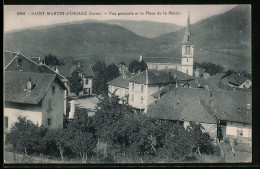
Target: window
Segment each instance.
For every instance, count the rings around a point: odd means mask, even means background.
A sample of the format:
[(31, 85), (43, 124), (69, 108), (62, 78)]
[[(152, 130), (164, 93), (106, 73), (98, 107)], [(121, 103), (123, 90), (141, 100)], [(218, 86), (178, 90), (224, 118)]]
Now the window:
[(145, 86), (141, 85), (141, 92), (143, 92), (143, 87)]
[(48, 118), (47, 121), (47, 125), (50, 126), (51, 124), (51, 118)]
[(134, 89), (134, 83), (132, 83), (132, 89)]
[(188, 63), (188, 58), (187, 61)]
[(51, 104), (51, 100), (49, 100), (48, 103), (48, 110), (51, 110), (52, 108)]
[(56, 93), (55, 92), (55, 86), (52, 86), (52, 94)]
[(239, 137), (243, 137), (243, 130), (237, 130), (237, 136)]
[(186, 69), (186, 74), (188, 74), (188, 69)]
[(132, 101), (134, 101), (134, 95), (132, 95)]
[(85, 84), (88, 85), (89, 81), (87, 77), (85, 80)]
[(143, 104), (143, 100), (144, 100), (143, 96), (141, 96), (141, 104)]
[(8, 127), (8, 117), (5, 116), (4, 119), (4, 124), (6, 130)]

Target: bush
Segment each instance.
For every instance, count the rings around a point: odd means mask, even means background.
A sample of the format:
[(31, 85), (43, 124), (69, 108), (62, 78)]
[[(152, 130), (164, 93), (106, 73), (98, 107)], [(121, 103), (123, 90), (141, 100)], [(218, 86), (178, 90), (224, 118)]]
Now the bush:
[(230, 144), (230, 139), (229, 138), (225, 138), (224, 141), (226, 144)]
[(221, 154), (221, 148), (218, 146), (214, 146), (213, 149), (213, 155), (218, 156)]

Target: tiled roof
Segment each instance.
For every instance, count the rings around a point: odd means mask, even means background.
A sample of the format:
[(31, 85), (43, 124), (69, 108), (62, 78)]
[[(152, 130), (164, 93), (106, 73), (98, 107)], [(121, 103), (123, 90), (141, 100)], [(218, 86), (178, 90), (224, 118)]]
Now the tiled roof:
[(149, 63), (170, 63), (181, 64), (181, 58), (173, 58), (157, 57), (144, 57), (142, 58), (144, 62)]
[(250, 80), (248, 78), (241, 76), (237, 74), (230, 74), (232, 75), (228, 76), (229, 82), (230, 83), (238, 86), (242, 84), (247, 80)]
[(215, 117), (213, 112), (209, 106), (202, 100), (198, 97), (197, 98), (186, 107), (185, 107), (181, 113), (181, 120), (184, 121), (190, 121), (202, 123), (207, 123), (212, 124), (217, 123), (217, 118)]
[(165, 86), (157, 92), (151, 95), (154, 97), (158, 98), (160, 95), (160, 97), (164, 94), (174, 89), (175, 87), (176, 89), (176, 84), (170, 84), (166, 86)]
[(41, 58), (39, 57), (30, 57), (29, 59), (33, 61), (38, 64), (41, 62)]
[[(22, 70), (24, 72), (44, 73), (52, 74), (56, 74), (54, 70), (53, 70), (49, 67), (46, 65), (41, 65), (36, 63), (30, 59), (21, 54), (17, 54), (15, 58), (5, 67), (5, 71), (18, 71)], [(59, 74), (57, 74), (60, 79), (64, 79), (66, 78)]]
[(154, 70), (152, 70), (154, 69), (150, 70), (144, 71), (136, 75), (129, 79), (129, 81), (141, 84), (159, 84), (172, 83), (176, 83), (176, 77), (178, 81), (191, 80), (195, 78), (175, 69)]
[(94, 77), (94, 73), (91, 65), (82, 65), (82, 70), (85, 75), (89, 77)]
[(69, 73), (71, 68), (71, 65), (60, 65), (58, 66), (57, 66), (59, 73), (60, 74), (65, 77), (67, 77), (65, 78), (69, 77)]
[[(194, 108), (196, 107), (191, 105), (196, 101), (197, 97), (206, 103), (211, 110), (218, 119), (222, 120), (238, 122), (251, 123), (251, 111), (247, 114), (247, 104), (251, 104), (251, 96), (252, 96), (251, 92), (226, 91), (224, 90), (209, 90), (197, 88), (187, 88), (179, 87), (172, 90), (162, 96), (161, 99), (156, 102), (156, 104), (152, 104), (148, 106), (147, 116), (154, 117), (171, 120), (181, 120), (182, 113), (186, 107), (190, 106)], [(196, 118), (194, 113), (194, 116), (190, 116), (195, 122)], [(212, 99), (210, 103), (210, 97), (212, 91)]]
[(129, 86), (129, 78), (133, 76), (129, 74), (130, 75), (126, 75), (126, 78), (123, 78), (123, 75), (121, 75), (118, 77), (108, 82), (107, 84), (114, 86), (125, 88), (127, 88), (128, 90)]
[(4, 67), (6, 67), (17, 54), (17, 52), (5, 51), (4, 54)]
[[(36, 73), (27, 72), (11, 71), (5, 71), (4, 78), (4, 95), (5, 101), (18, 103), (37, 104), (39, 103), (46, 93), (55, 79), (58, 79), (56, 74)], [(35, 86), (30, 92), (24, 90), (30, 78), (31, 78), (32, 83), (36, 85)]]

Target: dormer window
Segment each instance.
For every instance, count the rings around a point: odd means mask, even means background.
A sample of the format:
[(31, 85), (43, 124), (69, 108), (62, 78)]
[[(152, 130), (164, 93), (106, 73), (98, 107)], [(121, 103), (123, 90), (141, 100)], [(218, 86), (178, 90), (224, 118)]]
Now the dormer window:
[(52, 94), (55, 94), (55, 86), (52, 86)]
[(20, 58), (16, 59), (17, 68), (18, 67), (20, 67), (20, 65), (22, 61), (22, 60), (23, 59)]

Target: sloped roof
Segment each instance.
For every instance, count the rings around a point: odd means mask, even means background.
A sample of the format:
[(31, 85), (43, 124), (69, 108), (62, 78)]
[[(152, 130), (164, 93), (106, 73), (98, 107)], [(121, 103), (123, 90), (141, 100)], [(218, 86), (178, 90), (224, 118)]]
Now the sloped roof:
[(191, 102), (187, 107), (185, 107), (181, 113), (181, 120), (186, 121), (191, 121), (195, 122), (204, 123), (212, 124), (217, 123), (217, 118), (215, 117), (213, 112), (209, 106), (202, 100), (198, 97), (194, 100), (196, 101)]
[(107, 84), (110, 85), (119, 87), (126, 88), (128, 89), (129, 87), (129, 78), (133, 76), (130, 74), (125, 76), (127, 77), (125, 78), (123, 78), (123, 75), (121, 75), (118, 77), (108, 82)]
[(41, 58), (39, 57), (30, 57), (29, 59), (33, 61), (38, 64), (41, 62)]
[(202, 77), (199, 77), (198, 80), (199, 86), (201, 86), (205, 88), (215, 90), (219, 90), (220, 89), (217, 84), (209, 83), (213, 80), (209, 80), (209, 78), (206, 79)]
[(17, 52), (7, 51), (5, 51), (4, 54), (4, 67), (6, 67), (12, 60), (17, 54)]
[(236, 85), (238, 85), (238, 86), (242, 84), (247, 80), (250, 80), (248, 78), (241, 76), (237, 74), (231, 74), (229, 77), (228, 75), (229, 83)]
[(170, 84), (166, 86), (165, 86), (155, 93), (151, 95), (154, 97), (157, 97), (158, 99), (160, 93), (160, 97), (164, 94), (174, 89), (175, 87), (176, 89), (176, 84)]
[(69, 73), (71, 68), (71, 65), (60, 65), (58, 66), (57, 66), (59, 73), (60, 74), (65, 77), (69, 77)]
[(141, 84), (159, 84), (172, 83), (176, 83), (176, 77), (178, 81), (189, 80), (191, 80), (195, 78), (175, 69), (172, 69), (156, 70), (153, 69), (151, 70), (144, 71), (136, 75), (129, 79), (129, 81)]
[[(4, 97), (5, 101), (18, 103), (37, 104), (39, 103), (46, 93), (56, 78), (57, 74), (36, 73), (27, 72), (11, 71), (5, 71), (4, 78)], [(24, 90), (30, 78), (31, 78), (32, 83), (36, 85), (35, 86), (30, 92)]]
[(84, 65), (86, 64), (82, 65), (82, 67), (81, 67), (84, 74), (89, 77), (94, 77), (95, 76), (91, 65)]
[(22, 70), (24, 72), (44, 73), (51, 74), (57, 74), (60, 79), (65, 79), (65, 77), (59, 74), (58, 74), (52, 69), (46, 65), (42, 65), (38, 64), (30, 59), (21, 54), (17, 54), (15, 58), (5, 67), (5, 71), (18, 71)]
[(141, 59), (147, 63), (167, 63), (171, 64), (169, 63), (181, 64), (181, 58), (174, 58), (158, 57), (144, 57)]
[[(154, 104), (149, 105), (147, 113), (148, 116), (154, 117), (171, 120), (181, 120), (181, 114), (185, 108), (191, 105), (191, 107), (195, 108), (193, 102), (196, 101), (197, 97), (206, 103), (214, 113), (214, 114), (218, 119), (222, 120), (238, 122), (251, 123), (252, 118), (251, 113), (247, 114), (247, 104), (251, 104), (251, 100), (252, 92), (225, 91), (227, 90), (209, 90), (197, 88), (188, 88), (178, 87), (168, 92), (162, 96), (160, 100), (159, 100)], [(213, 98), (211, 102), (209, 102), (211, 93), (212, 91), (212, 98)], [(194, 121), (195, 119), (195, 113), (194, 116), (190, 116)]]

